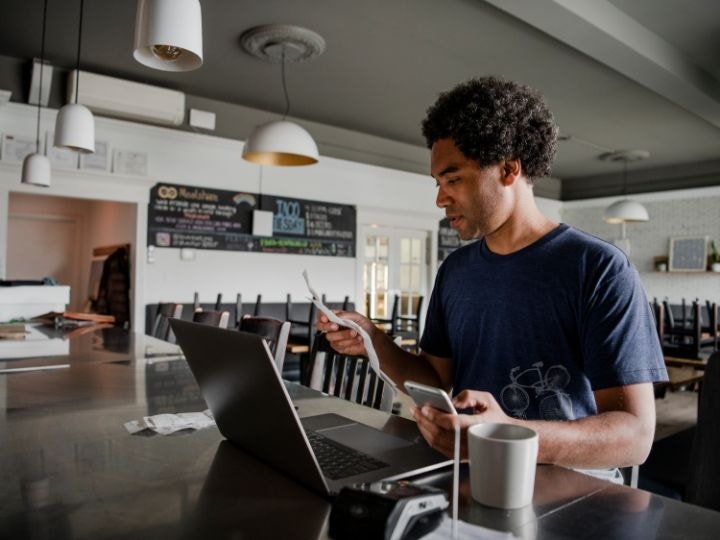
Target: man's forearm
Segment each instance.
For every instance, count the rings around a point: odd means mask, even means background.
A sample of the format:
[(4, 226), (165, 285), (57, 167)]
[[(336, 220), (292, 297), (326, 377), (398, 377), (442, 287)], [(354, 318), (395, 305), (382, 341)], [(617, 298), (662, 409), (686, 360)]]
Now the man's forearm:
[(629, 466), (639, 464), (645, 461), (653, 441), (654, 425), (650, 426), (635, 415), (622, 411), (610, 411), (604, 413), (572, 421), (516, 421), (538, 432), (540, 445), (538, 457), (538, 462), (560, 465), (565, 467), (604, 468), (619, 466)]
[(388, 335), (380, 331), (373, 338), (373, 343), (379, 358), (382, 369), (397, 385), (404, 392), (404, 381), (411, 380), (436, 387), (442, 387), (443, 383), (437, 371), (422, 354), (418, 355), (404, 350), (396, 345)]

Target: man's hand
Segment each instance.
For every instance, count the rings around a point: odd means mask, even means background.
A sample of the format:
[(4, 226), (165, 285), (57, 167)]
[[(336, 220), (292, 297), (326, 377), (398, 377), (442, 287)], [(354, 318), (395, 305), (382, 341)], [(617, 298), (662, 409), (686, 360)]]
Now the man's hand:
[(457, 422), (461, 430), (461, 458), (467, 458), (467, 438), (466, 433), (469, 426), (478, 423), (517, 423), (517, 420), (506, 415), (495, 399), (490, 393), (478, 391), (465, 390), (453, 399), (454, 405), (460, 409), (472, 409), (472, 413), (455, 415), (442, 412), (428, 405), (423, 406), (422, 408), (412, 407), (411, 411), (423, 436), (432, 448), (449, 457), (453, 457), (455, 423)]
[[(319, 313), (316, 321), (317, 329), (326, 333), (327, 340), (333, 348), (341, 354), (350, 355), (367, 355), (361, 336), (354, 330), (343, 327), (329, 321), (326, 315)], [(373, 331), (377, 329), (370, 320), (357, 312), (341, 311), (334, 311), (340, 318), (352, 320), (362, 327), (372, 339)]]

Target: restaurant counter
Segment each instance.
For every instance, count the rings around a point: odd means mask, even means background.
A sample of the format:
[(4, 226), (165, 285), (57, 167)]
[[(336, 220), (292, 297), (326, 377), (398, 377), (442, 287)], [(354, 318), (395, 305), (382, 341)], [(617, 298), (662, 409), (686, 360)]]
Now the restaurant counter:
[[(67, 367), (33, 371), (9, 371), (0, 376), (0, 538), (143, 538), (326, 539), (330, 503), (226, 441), (215, 427), (163, 436), (144, 431), (130, 436), (123, 423), (154, 414), (205, 410), (206, 406), (186, 364), (176, 347), (144, 335), (127, 333), (116, 328), (99, 328), (72, 336), (68, 354), (36, 359), (20, 358), (3, 362), (5, 368), (62, 365)], [(466, 466), (461, 467), (459, 519), (524, 538), (711, 538), (720, 535), (720, 513), (638, 490), (612, 484), (556, 466), (538, 466), (533, 505), (516, 511), (502, 511), (482, 506), (471, 499)], [(286, 383), (301, 416), (335, 412), (410, 439), (419, 437), (412, 421), (340, 400), (292, 383)], [(440, 471), (417, 480), (451, 491), (450, 471)]]

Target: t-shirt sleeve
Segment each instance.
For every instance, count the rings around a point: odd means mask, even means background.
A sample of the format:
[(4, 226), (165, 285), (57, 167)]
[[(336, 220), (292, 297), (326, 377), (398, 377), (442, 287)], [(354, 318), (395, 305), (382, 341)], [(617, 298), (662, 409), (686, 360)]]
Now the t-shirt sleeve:
[(423, 332), (420, 342), (420, 348), (424, 351), (432, 355), (440, 357), (448, 358), (452, 357), (452, 351), (448, 335), (447, 325), (442, 306), (442, 291), (441, 280), (445, 269), (443, 263), (438, 272), (428, 306)]
[(604, 272), (589, 295), (581, 327), (584, 369), (593, 389), (599, 389), (647, 382), (666, 381), (667, 377), (663, 356), (651, 310), (637, 271), (626, 261), (617, 273)]

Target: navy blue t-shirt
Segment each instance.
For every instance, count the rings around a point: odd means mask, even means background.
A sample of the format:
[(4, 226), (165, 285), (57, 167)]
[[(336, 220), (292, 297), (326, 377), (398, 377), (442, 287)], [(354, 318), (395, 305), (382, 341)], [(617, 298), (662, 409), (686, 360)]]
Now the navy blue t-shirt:
[(493, 394), (506, 413), (518, 418), (554, 420), (577, 419), (597, 413), (592, 390), (639, 383), (668, 380), (663, 357), (650, 308), (638, 274), (623, 252), (611, 244), (562, 223), (536, 242), (512, 254), (498, 255), (489, 250), (484, 240), (462, 247), (451, 254), (440, 267), (429, 304), (421, 348), (429, 354), (453, 359), (453, 394), (466, 389), (484, 390)]

